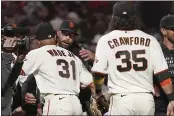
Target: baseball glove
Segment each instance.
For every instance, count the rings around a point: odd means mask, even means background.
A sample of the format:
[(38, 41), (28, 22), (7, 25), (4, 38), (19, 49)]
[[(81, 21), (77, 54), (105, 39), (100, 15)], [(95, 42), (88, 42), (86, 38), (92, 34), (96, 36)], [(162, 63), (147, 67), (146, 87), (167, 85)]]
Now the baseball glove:
[(103, 95), (101, 96), (97, 99), (95, 97), (91, 97), (90, 103), (91, 101), (90, 105), (90, 109), (93, 116), (101, 116), (105, 114), (107, 111), (108, 113), (109, 105), (104, 96)]
[(105, 96), (103, 95), (101, 96), (97, 99), (98, 111), (99, 109), (102, 115), (104, 115), (107, 111), (108, 113), (109, 108), (109, 104), (105, 98)]
[(97, 102), (95, 98), (93, 97), (91, 97), (90, 102), (90, 110), (92, 111), (90, 111), (92, 115), (93, 116), (101, 116), (102, 115), (100, 110), (98, 108)]

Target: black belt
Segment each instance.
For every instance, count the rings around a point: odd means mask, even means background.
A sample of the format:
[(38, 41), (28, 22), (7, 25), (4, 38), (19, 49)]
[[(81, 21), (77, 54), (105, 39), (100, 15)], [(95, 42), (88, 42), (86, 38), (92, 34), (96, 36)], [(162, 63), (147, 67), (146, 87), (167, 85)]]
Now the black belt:
[[(145, 93), (153, 95), (153, 93), (151, 92), (135, 92), (135, 94), (138, 93)], [(121, 97), (126, 96), (128, 95), (126, 94), (121, 94)]]
[(152, 94), (153, 96), (153, 92), (146, 92), (144, 93)]
[(132, 93), (122, 93), (112, 94), (110, 95), (115, 95), (120, 94), (121, 97), (126, 96), (129, 94), (134, 94), (143, 93), (152, 94), (153, 96), (153, 93), (151, 92), (134, 92)]
[(54, 94), (55, 96), (58, 95), (65, 95), (74, 96), (78, 96), (74, 94)]

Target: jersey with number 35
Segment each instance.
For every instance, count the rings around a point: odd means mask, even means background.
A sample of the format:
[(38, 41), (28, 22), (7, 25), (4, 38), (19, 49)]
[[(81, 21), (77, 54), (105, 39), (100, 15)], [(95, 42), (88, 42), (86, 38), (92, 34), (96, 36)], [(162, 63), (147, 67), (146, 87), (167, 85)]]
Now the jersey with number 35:
[(92, 74), (88, 72), (88, 71), (83, 65), (81, 60), (69, 51), (63, 48), (55, 46), (56, 45), (48, 45), (37, 49), (30, 51), (27, 56), (22, 69), (26, 76), (27, 76), (32, 73), (33, 73), (36, 80), (37, 85), (41, 93), (65, 94), (78, 94), (80, 90), (80, 83), (87, 86), (91, 83), (93, 82)]
[(168, 69), (168, 67), (162, 51), (160, 46), (158, 42), (154, 37), (139, 30), (125, 31), (119, 30), (115, 30), (103, 36), (98, 42), (96, 50), (96, 56), (92, 70), (92, 71), (101, 73), (105, 73), (108, 74), (108, 82), (109, 92), (114, 93), (121, 93), (142, 92), (153, 92), (154, 94), (153, 81), (153, 74), (157, 74), (163, 71)]

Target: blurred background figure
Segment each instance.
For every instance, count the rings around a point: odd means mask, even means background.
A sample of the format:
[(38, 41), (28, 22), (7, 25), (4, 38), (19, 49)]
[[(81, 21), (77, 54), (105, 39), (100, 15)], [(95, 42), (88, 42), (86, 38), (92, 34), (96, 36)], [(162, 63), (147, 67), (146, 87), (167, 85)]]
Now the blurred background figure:
[[(31, 35), (35, 31), (33, 27), (37, 25), (38, 23), (43, 21), (50, 22), (55, 30), (59, 29), (60, 25), (63, 20), (72, 20), (79, 25), (80, 29), (79, 30), (79, 37), (77, 37), (78, 43), (84, 44), (91, 47), (95, 46), (101, 36), (109, 31), (109, 25), (111, 14), (112, 6), (116, 1), (84, 1), (86, 2), (78, 1), (73, 1), (69, 2), (63, 1), (39, 1), (35, 2), (31, 1), (30, 2), (26, 1), (17, 2), (17, 1), (12, 2), (6, 1), (2, 1), (2, 13), (1, 24), (11, 23), (24, 24), (26, 26), (31, 28)], [(161, 18), (165, 15), (169, 13), (174, 13), (174, 2), (170, 1), (157, 1), (145, 2), (131, 1), (130, 4), (134, 5), (136, 11), (136, 15), (140, 24), (142, 30), (146, 31), (148, 33), (152, 34), (159, 36), (159, 22)]]
[[(35, 35), (35, 26), (41, 22), (45, 21), (50, 23), (55, 31), (59, 31), (61, 25), (63, 21), (68, 20), (72, 20), (80, 27), (76, 30), (78, 34), (75, 38), (76, 46), (72, 48), (76, 49), (72, 51), (80, 56), (78, 57), (84, 59), (84, 63), (89, 70), (92, 66), (93, 58), (95, 54), (96, 45), (100, 38), (102, 36), (110, 31), (109, 23), (112, 15), (112, 6), (117, 1), (73, 1), (69, 2), (65, 1), (2, 1), (1, 14), (1, 23), (3, 26), (8, 23), (15, 23), (20, 26), (30, 28), (30, 35), (32, 39)], [(156, 37), (158, 41), (162, 41), (162, 38), (159, 27), (160, 19), (167, 14), (174, 14), (174, 1), (141, 1), (143, 2), (135, 1), (130, 1), (130, 3), (136, 10), (135, 14), (138, 20), (139, 26), (140, 24), (140, 29)], [(37, 41), (33, 40), (31, 42), (31, 50), (37, 48)], [(82, 93), (82, 99), (83, 97), (84, 93)]]

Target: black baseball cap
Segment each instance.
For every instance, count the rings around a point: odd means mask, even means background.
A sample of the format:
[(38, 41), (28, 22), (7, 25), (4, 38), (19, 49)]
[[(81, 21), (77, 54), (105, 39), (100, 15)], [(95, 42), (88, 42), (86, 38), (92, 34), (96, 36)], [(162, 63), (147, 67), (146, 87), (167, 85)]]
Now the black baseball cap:
[(174, 30), (174, 15), (171, 15), (169, 14), (165, 16), (160, 20), (160, 28), (166, 28), (164, 29)]
[(36, 32), (35, 33), (36, 37), (34, 37), (38, 40), (42, 40), (49, 39), (55, 36), (55, 32), (51, 24), (44, 22), (42, 22), (36, 26)]
[(113, 7), (113, 16), (117, 16), (121, 17), (126, 15), (127, 16), (134, 16), (135, 14), (134, 8), (131, 2), (125, 1), (119, 1), (115, 3)]
[(61, 31), (68, 31), (77, 35), (80, 35), (76, 32), (78, 31), (78, 26), (77, 25), (74, 21), (70, 20), (66, 20), (62, 22), (59, 29)]

